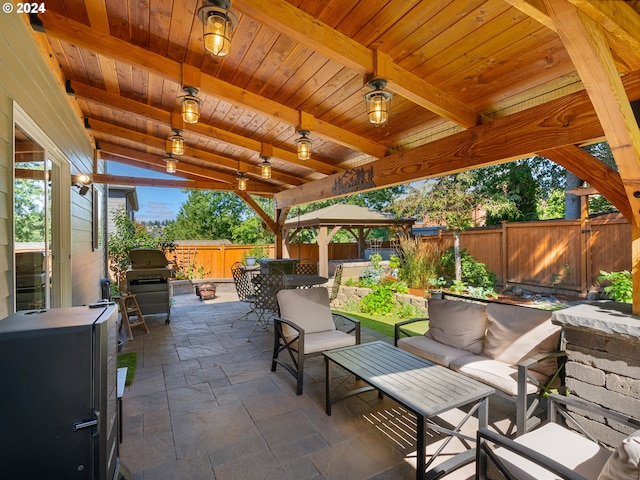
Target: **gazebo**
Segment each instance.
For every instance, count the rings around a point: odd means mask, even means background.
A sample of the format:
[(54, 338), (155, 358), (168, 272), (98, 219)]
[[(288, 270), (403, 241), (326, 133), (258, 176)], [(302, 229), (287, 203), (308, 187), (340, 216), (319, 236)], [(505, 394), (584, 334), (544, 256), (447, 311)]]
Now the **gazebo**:
[(345, 229), (350, 232), (357, 241), (359, 259), (363, 256), (367, 238), (373, 228), (382, 227), (389, 227), (408, 234), (415, 220), (403, 218), (395, 218), (391, 215), (368, 208), (355, 205), (345, 204), (340, 205), (336, 204), (305, 214), (292, 217), (283, 224), (283, 234), (285, 241), (286, 256), (290, 256), (290, 240), (302, 229), (309, 229), (313, 231), (319, 248), (319, 274), (326, 277), (329, 272), (328, 246), (331, 240), (340, 229)]

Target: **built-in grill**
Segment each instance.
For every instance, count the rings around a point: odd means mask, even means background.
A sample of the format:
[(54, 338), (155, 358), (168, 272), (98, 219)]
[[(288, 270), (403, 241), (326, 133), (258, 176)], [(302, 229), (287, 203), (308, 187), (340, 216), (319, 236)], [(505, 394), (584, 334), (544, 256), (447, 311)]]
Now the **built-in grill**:
[(170, 300), (171, 296), (169, 279), (172, 275), (172, 270), (167, 266), (168, 262), (162, 251), (151, 249), (135, 249), (130, 252), (131, 264), (126, 273), (127, 288), (130, 293), (136, 294), (136, 299), (143, 315), (151, 314), (166, 313), (166, 323), (170, 322)]

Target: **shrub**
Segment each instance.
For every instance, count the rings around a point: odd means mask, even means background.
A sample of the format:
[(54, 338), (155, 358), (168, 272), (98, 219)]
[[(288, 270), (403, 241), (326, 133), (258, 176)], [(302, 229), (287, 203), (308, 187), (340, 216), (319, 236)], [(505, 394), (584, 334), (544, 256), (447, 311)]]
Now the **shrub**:
[(420, 238), (404, 236), (400, 238), (400, 245), (402, 252), (402, 265), (399, 271), (400, 278), (411, 288), (422, 289), (427, 287), (429, 278), (437, 277), (437, 266), (439, 262), (440, 252), (436, 243), (432, 242), (423, 242)]
[[(473, 256), (467, 253), (466, 249), (461, 249), (461, 263), (462, 277), (461, 281), (476, 287), (490, 288), (494, 288), (497, 280), (496, 275), (488, 269), (486, 265), (477, 261)], [(441, 265), (444, 276), (451, 279), (455, 278), (455, 266), (454, 249), (451, 247), (444, 252), (441, 258)]]
[(597, 281), (603, 282), (606, 281), (610, 282), (610, 285), (604, 287), (603, 291), (611, 298), (617, 301), (628, 303), (632, 303), (633, 286), (631, 273), (626, 270), (618, 272), (606, 272), (601, 270)]

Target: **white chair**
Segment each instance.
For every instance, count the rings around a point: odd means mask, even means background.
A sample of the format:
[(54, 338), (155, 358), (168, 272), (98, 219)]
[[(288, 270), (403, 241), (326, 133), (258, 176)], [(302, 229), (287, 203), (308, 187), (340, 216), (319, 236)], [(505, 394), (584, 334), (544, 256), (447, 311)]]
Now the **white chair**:
[[(274, 347), (271, 371), (275, 371), (279, 364), (296, 378), (297, 384), (296, 395), (301, 395), (303, 391), (304, 359), (307, 355), (318, 354), (326, 350), (360, 344), (360, 325), (359, 321), (331, 311), (329, 304), (329, 295), (325, 287), (314, 287), (306, 289), (296, 289), (282, 290), (277, 293), (277, 299), (280, 315), (274, 319)], [(284, 359), (278, 357), (283, 352), (287, 352)], [(343, 327), (346, 331), (339, 330), (338, 326)]]
[[(598, 406), (575, 397), (552, 395), (548, 399), (548, 423), (512, 440), (487, 429), (479, 429), (477, 439), (476, 464), (476, 479), (498, 478), (524, 480), (554, 480), (559, 478), (573, 480), (615, 480), (638, 479), (640, 475), (640, 430), (625, 437), (613, 453), (603, 446), (580, 425), (581, 413), (590, 418), (602, 418), (621, 429), (631, 432), (640, 428), (640, 420)], [(626, 435), (621, 433), (620, 439)]]

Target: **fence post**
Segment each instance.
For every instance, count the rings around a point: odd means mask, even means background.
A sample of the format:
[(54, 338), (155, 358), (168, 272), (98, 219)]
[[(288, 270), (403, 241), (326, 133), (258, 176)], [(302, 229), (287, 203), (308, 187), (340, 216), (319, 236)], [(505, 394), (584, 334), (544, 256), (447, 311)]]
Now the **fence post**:
[(503, 290), (507, 285), (508, 259), (507, 250), (507, 244), (508, 246), (507, 237), (507, 221), (503, 221), (501, 224), (501, 240), (500, 245), (502, 262), (502, 270), (501, 274), (502, 278), (502, 284)]

